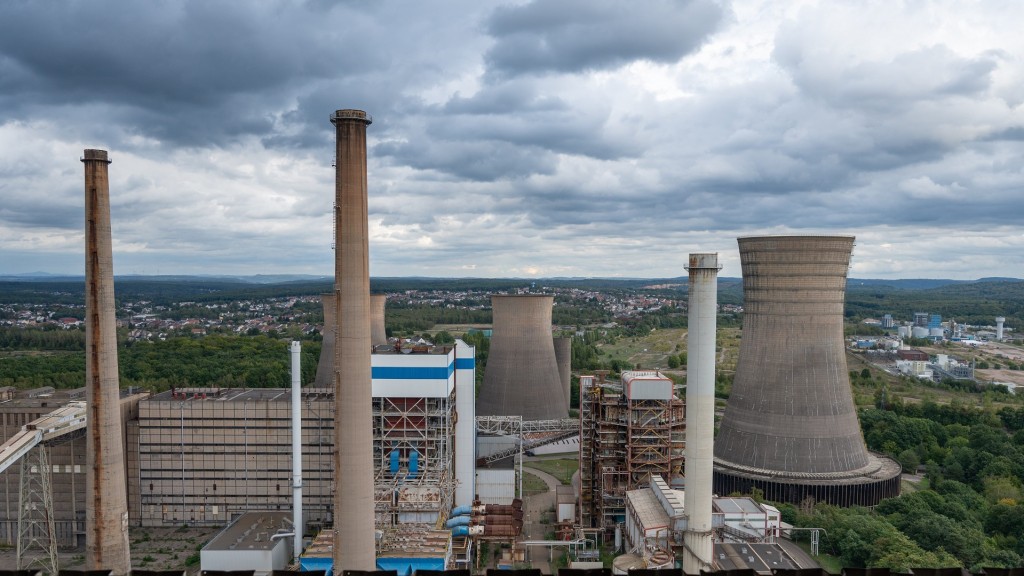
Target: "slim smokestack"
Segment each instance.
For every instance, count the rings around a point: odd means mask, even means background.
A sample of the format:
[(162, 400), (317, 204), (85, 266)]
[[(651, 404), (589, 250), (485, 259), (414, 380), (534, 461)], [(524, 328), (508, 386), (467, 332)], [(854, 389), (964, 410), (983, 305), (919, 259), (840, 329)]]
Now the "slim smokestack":
[(687, 574), (697, 574), (703, 571), (710, 571), (713, 556), (712, 535), (712, 486), (713, 464), (715, 355), (716, 346), (717, 278), (719, 268), (716, 254), (689, 254), (688, 371), (686, 397), (686, 449), (685, 472), (686, 484), (684, 508), (688, 517), (687, 530), (684, 535), (685, 548), (682, 571)]
[(314, 382), (314, 387), (321, 388), (329, 388), (333, 386), (334, 378), (334, 366), (336, 331), (338, 327), (336, 316), (336, 296), (332, 293), (321, 295), (324, 317), (321, 350)]
[(335, 296), (337, 328), (335, 346), (334, 377), (335, 403), (334, 439), (337, 452), (334, 503), (334, 572), (339, 575), (343, 570), (375, 570), (375, 559), (372, 433), (370, 292), (369, 287), (366, 128), (373, 120), (362, 110), (345, 109), (336, 111), (330, 118), (336, 129), (336, 198), (335, 203), (336, 239)]
[(568, 410), (559, 375), (551, 332), (553, 295), (492, 295), (493, 330), (484, 380), (477, 401), (477, 415), (486, 416), (521, 415), (524, 420), (546, 420), (567, 418)]
[(293, 551), (296, 561), (301, 556), (304, 530), (302, 492), (302, 415), (301, 390), (301, 343), (297, 341), (292, 341), (290, 349), (291, 355), (291, 380), (292, 434), (293, 512), (294, 526)]
[(385, 309), (387, 297), (383, 294), (373, 294), (371, 297), (371, 344), (374, 346), (386, 344), (388, 343), (385, 326)]
[(85, 165), (86, 319), (86, 392), (87, 396), (86, 551), (86, 569), (110, 569), (115, 576), (127, 575), (131, 569), (129, 546), (125, 464), (119, 401), (119, 380), (116, 343), (108, 169), (109, 160), (106, 151), (86, 149), (82, 161)]
[(572, 337), (560, 337), (553, 340), (555, 355), (560, 379), (564, 394), (567, 407), (571, 405), (571, 349)]

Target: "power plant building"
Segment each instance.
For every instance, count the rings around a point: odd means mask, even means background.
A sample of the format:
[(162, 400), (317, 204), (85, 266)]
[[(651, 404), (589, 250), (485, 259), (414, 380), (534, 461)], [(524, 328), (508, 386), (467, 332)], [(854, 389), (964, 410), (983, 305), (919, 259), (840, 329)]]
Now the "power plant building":
[(843, 335), (843, 312), (846, 278), (855, 238), (851, 237), (799, 236), (791, 237), (748, 237), (739, 239), (744, 288), (743, 336), (733, 387), (714, 445), (715, 464), (714, 489), (717, 494), (748, 493), (758, 487), (768, 500), (797, 503), (809, 498), (842, 506), (871, 506), (900, 492), (900, 466), (895, 461), (868, 452), (859, 427), (848, 376)]
[(617, 525), (626, 521), (626, 492), (651, 485), (652, 477), (659, 477), (670, 485), (677, 484), (683, 479), (684, 451), (686, 446), (685, 403), (675, 394), (673, 381), (656, 371), (628, 371), (622, 373), (621, 383), (610, 383), (591, 375), (580, 376), (580, 521), (583, 528), (601, 528), (604, 540), (610, 540)]
[(479, 416), (521, 416), (524, 421), (564, 419), (568, 414), (568, 402), (556, 356), (555, 345), (551, 334), (553, 295), (492, 295), (493, 329), (484, 380), (479, 393), (476, 409)]
[[(287, 389), (182, 389), (160, 393), (139, 403), (139, 418), (128, 423), (129, 445), (138, 449), (129, 453), (131, 470), (130, 497), (133, 525), (170, 526), (189, 524), (223, 525), (249, 510), (287, 510), (291, 504), (291, 395)], [(458, 340), (455, 346), (435, 346), (418, 353), (378, 352), (372, 355), (373, 390), (372, 403), (372, 444), (376, 526), (383, 531), (402, 524), (436, 524), (453, 506), (457, 484), (472, 490), (474, 478), (457, 475), (473, 465), (473, 439), (464, 440), (465, 449), (456, 441), (457, 393), (472, 397), (475, 369), (474, 348)], [(332, 524), (334, 396), (331, 389), (310, 387), (302, 389), (303, 502), (307, 528), (312, 532)]]

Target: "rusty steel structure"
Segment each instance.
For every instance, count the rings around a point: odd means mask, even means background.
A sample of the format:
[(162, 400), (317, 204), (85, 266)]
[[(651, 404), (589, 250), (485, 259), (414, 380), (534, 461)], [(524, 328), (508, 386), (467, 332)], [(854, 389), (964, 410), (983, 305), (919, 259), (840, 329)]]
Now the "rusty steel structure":
[(477, 416), (522, 416), (523, 420), (552, 420), (565, 418), (568, 413), (568, 404), (560, 377), (551, 330), (553, 295), (492, 295), (493, 327), (489, 356), (481, 389), (477, 401), (476, 410)]
[(571, 371), (572, 349), (572, 337), (558, 337), (553, 340), (557, 367), (567, 407), (571, 405)]
[(119, 402), (119, 383), (116, 334), (108, 169), (110, 162), (106, 150), (86, 149), (83, 158), (85, 177), (86, 405), (88, 423), (86, 435), (86, 541), (85, 560), (87, 569), (110, 569), (115, 576), (127, 575), (131, 569), (128, 533), (127, 478), (122, 437), (123, 432)]
[(368, 213), (366, 129), (373, 119), (362, 110), (342, 109), (334, 112), (329, 119), (336, 128), (335, 251), (335, 335), (333, 384), (336, 402), (334, 436), (337, 454), (335, 469), (334, 516), (335, 543), (333, 557), (335, 570), (374, 570), (376, 555), (374, 533), (374, 481), (372, 447), (371, 386), (371, 324), (368, 253)]
[(385, 326), (385, 309), (387, 298), (385, 294), (372, 294), (370, 298), (371, 306), (371, 344), (375, 346), (388, 344)]
[(739, 238), (744, 290), (743, 336), (733, 387), (715, 442), (714, 488), (717, 493), (748, 492), (758, 487), (770, 501), (798, 502), (809, 498), (844, 506), (877, 504), (881, 499), (898, 495), (900, 466), (894, 461), (868, 452), (859, 427), (848, 376), (843, 335), (843, 314), (846, 279), (855, 238), (847, 236), (771, 236)]
[(583, 528), (601, 528), (603, 542), (609, 542), (613, 536), (616, 525), (624, 521), (626, 513), (626, 491), (649, 486), (651, 476), (659, 476), (669, 484), (677, 483), (683, 478), (686, 442), (685, 402), (674, 394), (672, 381), (660, 373), (652, 371), (625, 371), (621, 383), (604, 382), (604, 374), (580, 376), (580, 522)]

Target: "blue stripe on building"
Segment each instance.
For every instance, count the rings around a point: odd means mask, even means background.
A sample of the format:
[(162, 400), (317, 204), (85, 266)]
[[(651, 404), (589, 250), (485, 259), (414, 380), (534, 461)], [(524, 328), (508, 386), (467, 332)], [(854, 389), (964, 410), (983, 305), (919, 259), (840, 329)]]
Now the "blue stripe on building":
[(465, 369), (475, 369), (475, 358), (457, 358), (455, 362), (455, 367), (460, 370)]
[(372, 367), (371, 378), (380, 380), (389, 379), (413, 380), (417, 379), (445, 380), (451, 377), (455, 369), (455, 364), (454, 362), (445, 367)]

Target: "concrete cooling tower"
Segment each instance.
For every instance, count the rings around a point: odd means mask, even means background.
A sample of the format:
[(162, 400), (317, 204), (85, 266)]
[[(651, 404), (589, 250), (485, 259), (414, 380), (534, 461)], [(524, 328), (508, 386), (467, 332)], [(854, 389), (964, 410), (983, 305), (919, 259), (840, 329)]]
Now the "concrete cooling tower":
[(333, 387), (334, 369), (334, 353), (337, 324), (335, 315), (336, 309), (336, 302), (334, 294), (321, 294), (324, 317), (324, 328), (322, 334), (321, 350), (314, 383), (314, 387), (327, 388)]
[(759, 488), (769, 500), (797, 503), (808, 497), (842, 506), (857, 505), (869, 506), (899, 494), (900, 466), (894, 461), (868, 453), (860, 430), (848, 377), (843, 336), (843, 313), (846, 277), (854, 242), (854, 237), (793, 236), (739, 238), (744, 290), (743, 338), (732, 391), (714, 445), (715, 464), (714, 489), (719, 495)]
[(385, 309), (387, 297), (383, 294), (371, 294), (371, 345), (376, 346), (388, 343), (385, 326)]
[(564, 396), (568, 407), (571, 403), (570, 399), (571, 393), (571, 369), (572, 347), (572, 337), (560, 337), (553, 340), (555, 355)]
[(553, 295), (493, 295), (492, 299), (493, 329), (484, 380), (477, 401), (477, 416), (497, 416), (520, 415), (526, 420), (545, 420), (567, 418), (568, 406), (562, 385), (551, 330)]

